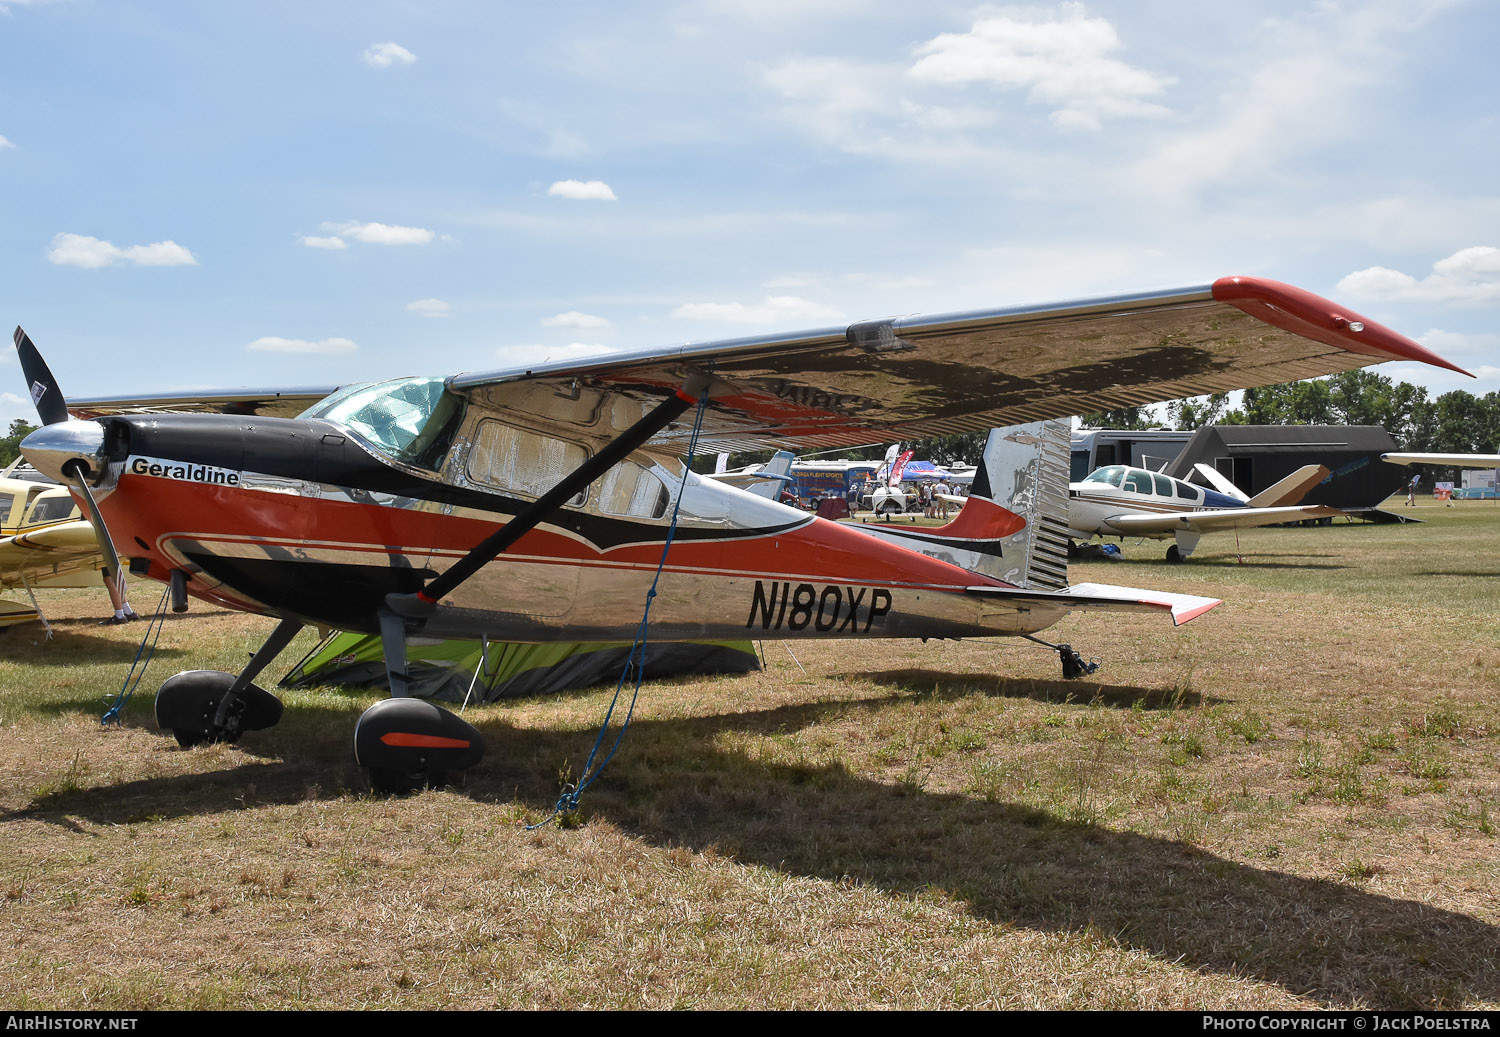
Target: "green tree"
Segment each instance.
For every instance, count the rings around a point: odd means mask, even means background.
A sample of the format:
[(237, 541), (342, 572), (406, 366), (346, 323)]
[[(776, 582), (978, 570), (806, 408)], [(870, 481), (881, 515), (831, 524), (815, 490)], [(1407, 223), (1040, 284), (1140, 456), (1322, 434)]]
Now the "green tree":
[(1083, 427), (1106, 429), (1143, 430), (1156, 427), (1157, 423), (1152, 417), (1150, 410), (1145, 407), (1133, 407), (1121, 409), (1094, 412), (1080, 416)]
[(22, 419), (13, 419), (7, 435), (0, 438), (0, 468), (9, 465), (19, 454), (19, 442), (36, 427), (29, 424)]
[(1167, 404), (1167, 414), (1174, 427), (1181, 430), (1193, 430), (1216, 423), (1226, 414), (1228, 407), (1228, 393), (1219, 393), (1173, 401)]

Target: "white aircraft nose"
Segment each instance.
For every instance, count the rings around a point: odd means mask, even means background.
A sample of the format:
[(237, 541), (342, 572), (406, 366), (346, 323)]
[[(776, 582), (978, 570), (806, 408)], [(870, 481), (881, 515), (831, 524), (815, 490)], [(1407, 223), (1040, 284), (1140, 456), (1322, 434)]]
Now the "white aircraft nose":
[(70, 482), (72, 477), (69, 469), (81, 464), (86, 478), (96, 483), (107, 467), (103, 458), (104, 429), (98, 422), (71, 419), (41, 427), (27, 435), (20, 445), (20, 452), (35, 469), (60, 482)]

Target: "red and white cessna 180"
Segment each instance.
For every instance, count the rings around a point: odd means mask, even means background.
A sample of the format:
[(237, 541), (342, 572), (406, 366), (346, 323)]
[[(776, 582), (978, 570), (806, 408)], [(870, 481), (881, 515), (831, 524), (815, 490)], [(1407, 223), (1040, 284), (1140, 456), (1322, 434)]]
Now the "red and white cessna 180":
[[(488, 373), (410, 378), (323, 392), (226, 396), (204, 402), (236, 413), (163, 413), (183, 400), (134, 400), (134, 408), (76, 407), (99, 420), (73, 420), (47, 367), (19, 328), (16, 343), (44, 424), (21, 445), (33, 465), (69, 483), (87, 509), (96, 509), (133, 572), (172, 582), (180, 605), (187, 595), (280, 618), (278, 627), (240, 675), (196, 670), (170, 678), (157, 694), (156, 719), (183, 743), (228, 739), (279, 720), (280, 701), (251, 682), (305, 623), (382, 634), (393, 697), (369, 709), (356, 726), (356, 754), (379, 788), (407, 788), (474, 764), (484, 749), (480, 733), (455, 715), (406, 697), (405, 637), (417, 635), (523, 641), (630, 641), (647, 592), (662, 567), (649, 627), (653, 638), (945, 638), (1035, 634), (1077, 608), (1163, 610), (1182, 623), (1219, 603), (1214, 599), (1066, 582), (1067, 438), (1056, 417), (1310, 377), (1394, 359), (1453, 367), (1413, 341), (1308, 293), (1266, 279), (1228, 278), (1197, 288), (1036, 307), (872, 321), (800, 334), (742, 339)], [(801, 452), (1028, 424), (992, 438), (968, 503), (949, 526), (876, 536), (686, 472), (680, 459), (694, 434), (704, 451), (788, 448)]]

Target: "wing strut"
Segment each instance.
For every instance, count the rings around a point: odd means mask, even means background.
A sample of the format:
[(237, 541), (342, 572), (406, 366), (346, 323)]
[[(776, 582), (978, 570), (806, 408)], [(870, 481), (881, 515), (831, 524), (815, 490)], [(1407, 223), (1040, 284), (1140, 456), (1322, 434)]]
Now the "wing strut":
[(709, 391), (710, 379), (703, 375), (694, 375), (679, 389), (639, 421), (597, 452), (550, 490), (473, 548), (460, 560), (416, 593), (393, 593), (387, 596), (386, 605), (393, 612), (407, 619), (424, 619), (434, 612), (438, 602), (568, 501), (697, 402), (699, 397)]

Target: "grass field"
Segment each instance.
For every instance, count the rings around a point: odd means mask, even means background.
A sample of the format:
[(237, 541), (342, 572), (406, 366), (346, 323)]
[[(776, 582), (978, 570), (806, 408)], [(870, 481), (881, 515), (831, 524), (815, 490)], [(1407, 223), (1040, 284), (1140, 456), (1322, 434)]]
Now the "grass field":
[(183, 751), (151, 723), (149, 691), (176, 669), (238, 667), (271, 628), (267, 619), (201, 611), (168, 620), (153, 671), (118, 729), (97, 720), (128, 666), (143, 625), (95, 628), (101, 595), (58, 591), (45, 596), (58, 636), (44, 643), (37, 625), (0, 635), (0, 1004), (12, 1009), (645, 1007), (1157, 1008), (1500, 1007), (1500, 715), (1500, 505), (1416, 508), (1423, 525), (1246, 531), (1206, 538), (1189, 565), (1165, 566), (1163, 543), (1125, 544), (1129, 562), (1075, 565), (1074, 579), (1215, 594), (1226, 604), (1180, 630), (1159, 617), (1076, 614), (1049, 633), (1104, 662), (1095, 678), (1064, 683), (1054, 654), (1020, 642), (833, 642), (766, 645), (764, 674), (648, 684), (625, 745), (572, 824), (527, 832), (589, 749), (608, 689), (470, 709), (491, 750), (459, 787), (392, 801), (369, 797), (349, 752), (353, 722), (375, 696), (334, 690), (291, 693), (283, 724), (230, 745)]

